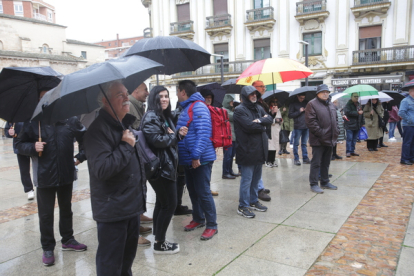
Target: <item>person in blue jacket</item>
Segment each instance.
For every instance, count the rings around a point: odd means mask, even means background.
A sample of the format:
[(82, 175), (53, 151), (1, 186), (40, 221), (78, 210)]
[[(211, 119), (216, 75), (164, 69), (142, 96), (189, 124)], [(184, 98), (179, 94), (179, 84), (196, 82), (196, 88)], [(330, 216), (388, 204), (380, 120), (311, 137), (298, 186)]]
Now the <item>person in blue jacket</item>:
[(201, 240), (209, 240), (218, 232), (217, 227), (217, 218), (215, 204), (210, 191), (210, 185), (212, 166), (216, 158), (216, 153), (210, 138), (212, 134), (212, 127), (210, 113), (201, 94), (197, 92), (195, 83), (189, 80), (184, 80), (179, 82), (177, 92), (178, 99), (183, 109), (178, 120), (177, 126), (177, 130), (184, 126), (188, 126), (188, 134), (178, 142), (179, 165), (184, 165), (188, 191), (193, 207), (193, 220), (183, 229), (188, 232), (206, 225), (206, 229), (201, 236)]
[(403, 88), (403, 90), (408, 90), (409, 94), (401, 103), (398, 115), (402, 118), (403, 136), (403, 141), (402, 148), (401, 159), (400, 163), (404, 165), (412, 165), (414, 162), (414, 85), (408, 85), (406, 84)]

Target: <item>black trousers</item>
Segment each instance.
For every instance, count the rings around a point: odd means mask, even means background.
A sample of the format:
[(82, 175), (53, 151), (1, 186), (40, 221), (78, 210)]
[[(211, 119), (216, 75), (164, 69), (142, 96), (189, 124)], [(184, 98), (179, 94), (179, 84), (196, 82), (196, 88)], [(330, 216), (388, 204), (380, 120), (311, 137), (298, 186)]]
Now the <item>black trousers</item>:
[(165, 241), (166, 233), (177, 205), (177, 189), (176, 182), (162, 177), (158, 179), (149, 181), (154, 190), (156, 194), (156, 201), (153, 216), (153, 232), (155, 236), (155, 240), (159, 242)]
[(184, 189), (186, 183), (184, 171), (182, 172), (181, 173), (180, 170), (177, 173), (177, 179), (176, 183), (177, 189), (177, 207), (182, 205), (182, 200)]
[(329, 168), (331, 160), (332, 152), (332, 146), (312, 146), (312, 158), (309, 177), (310, 185), (318, 185), (319, 175), (319, 171), (321, 178), (321, 185), (325, 185), (329, 183)]
[(73, 238), (73, 226), (71, 204), (73, 183), (61, 186), (49, 188), (37, 188), (37, 198), (39, 222), (40, 226), (41, 240), (42, 247), (44, 251), (49, 251), (54, 250), (56, 244), (53, 227), (54, 223), (54, 209), (56, 197), (57, 195), (59, 210), (59, 231), (62, 238), (60, 242), (64, 243)]
[(336, 144), (333, 148), (332, 152), (332, 156), (336, 156), (337, 154), (337, 146)]
[[(286, 143), (281, 143), (279, 149), (280, 150), (286, 150), (287, 145), (287, 141)], [(288, 131), (287, 134), (288, 138), (290, 134), (290, 131)]]
[(126, 220), (111, 222), (97, 222), (98, 241), (99, 243), (96, 255), (96, 271), (98, 276), (106, 275), (110, 276), (127, 275), (129, 276), (133, 274), (131, 268), (135, 258), (138, 245), (140, 217), (139, 215)]
[(275, 161), (276, 151), (272, 150), (268, 150), (268, 154), (267, 161), (268, 162), (273, 164)]
[(28, 156), (17, 154), (17, 158), (20, 172), (21, 179), (22, 185), (23, 183), (24, 191), (25, 193), (29, 192), (33, 190), (33, 185), (30, 174), (30, 157)]
[(376, 149), (378, 145), (378, 139), (374, 139), (376, 140), (366, 140), (367, 144), (367, 148), (370, 149)]

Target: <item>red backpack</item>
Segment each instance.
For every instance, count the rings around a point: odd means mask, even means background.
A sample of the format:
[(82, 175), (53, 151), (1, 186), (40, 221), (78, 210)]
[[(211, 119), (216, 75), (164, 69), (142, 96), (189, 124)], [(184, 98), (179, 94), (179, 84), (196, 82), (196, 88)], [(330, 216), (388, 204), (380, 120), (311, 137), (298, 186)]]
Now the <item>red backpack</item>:
[[(214, 148), (224, 147), (225, 149), (232, 146), (232, 139), (231, 128), (229, 120), (227, 111), (225, 109), (211, 106), (212, 105), (207, 105), (210, 113), (212, 125), (212, 137), (209, 138), (213, 143)], [(205, 103), (199, 100), (192, 103), (188, 110), (189, 119), (187, 123), (188, 128), (193, 119), (193, 107), (195, 103), (200, 102)]]

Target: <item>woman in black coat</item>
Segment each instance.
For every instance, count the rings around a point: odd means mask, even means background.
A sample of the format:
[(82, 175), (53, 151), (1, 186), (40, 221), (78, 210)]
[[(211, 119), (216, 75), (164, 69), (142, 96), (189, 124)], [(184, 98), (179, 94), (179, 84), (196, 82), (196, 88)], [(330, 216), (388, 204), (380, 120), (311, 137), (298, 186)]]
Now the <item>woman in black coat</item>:
[(176, 130), (172, 118), (169, 91), (163, 86), (156, 86), (151, 90), (148, 102), (148, 110), (142, 120), (141, 128), (150, 147), (160, 160), (160, 166), (153, 179), (148, 179), (156, 194), (156, 200), (153, 217), (153, 224), (154, 228), (153, 232), (155, 236), (154, 254), (174, 254), (180, 251), (178, 243), (171, 243), (165, 240), (166, 232), (177, 205), (177, 190), (176, 183), (178, 159), (177, 149), (178, 135), (186, 136), (186, 127), (181, 128), (179, 134)]

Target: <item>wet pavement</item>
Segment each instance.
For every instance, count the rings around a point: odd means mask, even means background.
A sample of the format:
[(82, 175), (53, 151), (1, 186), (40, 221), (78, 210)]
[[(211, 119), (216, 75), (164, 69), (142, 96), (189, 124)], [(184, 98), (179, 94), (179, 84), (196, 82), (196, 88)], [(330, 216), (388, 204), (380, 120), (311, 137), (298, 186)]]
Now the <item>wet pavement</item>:
[[(412, 210), (414, 198), (414, 176), (412, 168), (399, 165), (400, 142), (390, 143), (390, 147), (374, 153), (366, 151), (364, 142), (357, 144), (357, 151), (361, 156), (331, 162), (330, 172), (333, 176), (330, 182), (339, 187), (336, 191), (325, 190), (324, 194), (318, 195), (310, 191), (308, 181), (309, 165), (293, 166), (292, 154), (278, 157), (279, 168), (263, 168), (263, 178), (266, 188), (270, 189), (272, 200), (264, 203), (269, 209), (264, 213), (256, 212), (255, 219), (247, 219), (237, 215), (239, 180), (221, 180), (221, 157), (214, 163), (211, 188), (219, 192), (219, 196), (214, 198), (217, 207), (219, 233), (210, 241), (200, 241), (203, 229), (185, 233), (182, 228), (191, 220), (191, 216), (174, 216), (167, 233), (167, 240), (180, 243), (181, 252), (174, 255), (154, 255), (151, 247), (139, 247), (133, 268), (134, 275), (414, 275), (414, 220)], [(84, 252), (60, 251), (59, 242), (55, 250), (56, 264), (50, 267), (43, 267), (41, 260), (42, 253), (38, 222), (36, 201), (29, 202), (21, 184), (16, 157), (13, 153), (11, 139), (0, 139), (0, 275), (95, 275), (95, 257), (97, 246), (96, 224), (92, 217), (89, 194), (87, 163), (79, 165), (79, 180), (74, 183), (73, 206), (75, 239), (88, 245), (88, 250)], [(148, 184), (148, 215), (152, 216), (155, 199), (154, 193)], [(58, 207), (55, 211), (55, 237), (59, 240), (58, 225)], [(191, 205), (187, 192), (183, 198), (185, 205)], [(338, 153), (344, 153), (345, 144), (338, 144)], [(153, 242), (155, 237), (151, 234), (145, 237)]]

